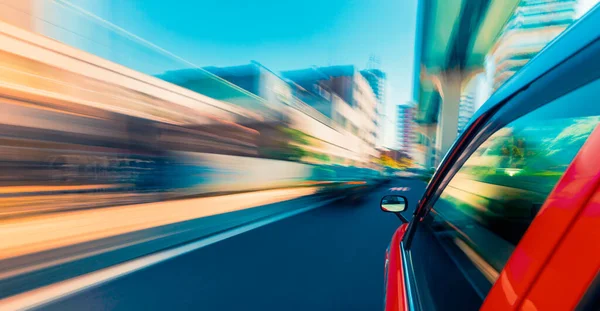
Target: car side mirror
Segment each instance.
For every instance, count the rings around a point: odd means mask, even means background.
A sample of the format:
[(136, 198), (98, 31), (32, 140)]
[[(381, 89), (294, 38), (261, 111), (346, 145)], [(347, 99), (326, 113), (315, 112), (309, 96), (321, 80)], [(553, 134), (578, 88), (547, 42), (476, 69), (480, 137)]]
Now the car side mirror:
[(400, 214), (407, 209), (408, 204), (408, 200), (404, 196), (394, 195), (386, 195), (381, 199), (380, 206), (381, 210), (385, 212), (390, 212), (396, 214), (402, 222), (408, 222), (408, 220)]

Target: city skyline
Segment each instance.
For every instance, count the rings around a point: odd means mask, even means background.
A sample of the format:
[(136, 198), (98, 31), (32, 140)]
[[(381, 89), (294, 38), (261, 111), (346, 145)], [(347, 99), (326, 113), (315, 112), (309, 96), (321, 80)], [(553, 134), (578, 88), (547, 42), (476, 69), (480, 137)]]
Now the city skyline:
[[(103, 21), (113, 24), (181, 58), (181, 60), (163, 60), (143, 61), (145, 56), (156, 51), (137, 51), (144, 57), (124, 59), (119, 55), (100, 55), (147, 74), (156, 75), (167, 71), (190, 67), (183, 60), (199, 67), (210, 66), (231, 66), (255, 60), (278, 72), (312, 66), (325, 66), (337, 64), (352, 64), (362, 69), (367, 69), (369, 60), (373, 54), (381, 60), (379, 68), (386, 73), (388, 82), (387, 93), (388, 104), (383, 114), (390, 120), (395, 120), (395, 104), (411, 100), (413, 83), (413, 49), (405, 47), (405, 42), (414, 42), (416, 1), (379, 1), (376, 5), (366, 2), (347, 3), (341, 0), (330, 1), (323, 3), (313, 0), (307, 1), (291, 6), (281, 3), (265, 0), (249, 5), (242, 0), (231, 3), (209, 3), (183, 2), (165, 6), (155, 1), (94, 1), (90, 0), (68, 1), (58, 1), (72, 5), (99, 17)], [(383, 131), (389, 140), (383, 144), (392, 147), (396, 129), (390, 122), (384, 123)], [(104, 41), (104, 45), (124, 44), (111, 31), (95, 40)], [(84, 16), (89, 27), (79, 27), (90, 33), (107, 30), (89, 22), (90, 16)], [(198, 11), (215, 13), (198, 18), (194, 15)], [(315, 24), (314, 20), (323, 21)]]

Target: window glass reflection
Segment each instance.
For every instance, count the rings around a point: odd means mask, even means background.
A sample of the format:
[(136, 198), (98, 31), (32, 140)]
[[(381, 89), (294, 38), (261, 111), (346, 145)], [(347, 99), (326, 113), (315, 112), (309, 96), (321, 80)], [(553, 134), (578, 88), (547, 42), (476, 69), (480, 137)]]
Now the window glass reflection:
[[(495, 133), (476, 150), (453, 178), (432, 209), (433, 221), (431, 226), (438, 237), (463, 253), (466, 257), (491, 284), (495, 281), (511, 254), (550, 193), (600, 120), (599, 115), (590, 115), (590, 110), (577, 110), (584, 102), (567, 102), (598, 91), (597, 84), (593, 83), (517, 120)], [(575, 117), (577, 111), (582, 112)]]

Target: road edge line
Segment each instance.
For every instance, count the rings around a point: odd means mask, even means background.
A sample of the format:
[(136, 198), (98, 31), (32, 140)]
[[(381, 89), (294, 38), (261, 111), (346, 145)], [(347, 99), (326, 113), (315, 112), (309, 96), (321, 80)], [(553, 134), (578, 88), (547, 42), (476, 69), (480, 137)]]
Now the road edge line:
[(70, 279), (5, 298), (0, 301), (0, 310), (25, 310), (39, 307), (57, 300), (63, 298), (76, 294), (90, 288), (171, 259), (252, 230), (329, 204), (340, 198), (332, 198), (306, 207), (274, 215), (219, 233), (173, 248), (168, 249), (86, 274)]

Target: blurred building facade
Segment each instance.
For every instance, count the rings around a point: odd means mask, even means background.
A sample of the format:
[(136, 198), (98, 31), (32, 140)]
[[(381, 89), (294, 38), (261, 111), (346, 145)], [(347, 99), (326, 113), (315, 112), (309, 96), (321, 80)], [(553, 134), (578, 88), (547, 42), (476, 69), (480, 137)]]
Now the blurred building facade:
[[(149, 80), (161, 79), (171, 83), (166, 89), (185, 93), (188, 97), (199, 96), (203, 101), (202, 105), (191, 106), (193, 110), (204, 111), (233, 122), (253, 127), (277, 127), (276, 123), (286, 124), (317, 140), (314, 144), (337, 163), (352, 165), (369, 165), (378, 155), (375, 149), (379, 127), (377, 116), (377, 96), (367, 80), (355, 66), (335, 66), (318, 68), (320, 78), (313, 78), (320, 90), (310, 89), (301, 94), (298, 84), (282, 77), (256, 62), (241, 66), (201, 68), (116, 26), (73, 4), (46, 0), (36, 1), (7, 0), (0, 4), (2, 21), (34, 33), (46, 36), (80, 50), (99, 56), (92, 63), (104, 64), (105, 60), (123, 65), (112, 68), (117, 72), (137, 75)], [(137, 105), (136, 110), (147, 109), (135, 113), (158, 113), (153, 105)], [(98, 3), (97, 10), (109, 10), (110, 6)], [(154, 93), (160, 91), (151, 87), (143, 91)], [(210, 119), (198, 118), (201, 123), (214, 122)], [(162, 92), (159, 96), (170, 96), (173, 92)], [(166, 107), (161, 113), (174, 111)], [(181, 70), (172, 70), (172, 68), (189, 68)], [(301, 99), (299, 95), (307, 95)]]
[(492, 72), (487, 74), (493, 79), (492, 86), (495, 91), (550, 42), (578, 18), (580, 1), (574, 0), (522, 0), (505, 26), (490, 54), (487, 61), (492, 63), (486, 67)]
[[(172, 54), (69, 3), (59, 4), (52, 1), (21, 1), (9, 0), (0, 4), (2, 21), (30, 32), (46, 36), (74, 47), (73, 54), (92, 57), (91, 63), (110, 68), (115, 73), (129, 75), (150, 83), (137, 91), (167, 102), (158, 110), (156, 104), (137, 104), (127, 108), (132, 115), (146, 117), (151, 114), (162, 120), (176, 117), (192, 124), (194, 128), (210, 123), (210, 132), (222, 125), (214, 125), (223, 121), (237, 129), (236, 125), (260, 132), (260, 137), (254, 137), (250, 150), (243, 153), (261, 157), (262, 142), (267, 141), (277, 144), (284, 144), (272, 135), (296, 137), (298, 141), (287, 143), (288, 147), (305, 149), (303, 153), (331, 163), (347, 165), (370, 166), (378, 155), (375, 150), (376, 118), (376, 98), (367, 81), (355, 67), (337, 66), (324, 69), (330, 77), (328, 83), (319, 83), (330, 90), (328, 94), (323, 90), (302, 99), (297, 98), (296, 86), (257, 62), (239, 66), (200, 68)], [(71, 92), (70, 86), (56, 86), (58, 92)], [(114, 109), (121, 111), (128, 102), (115, 103)], [(206, 145), (205, 151), (209, 151), (215, 147)], [(100, 78), (110, 83), (108, 75)], [(189, 68), (181, 70), (168, 70), (171, 68)], [(99, 9), (110, 8), (99, 4)], [(305, 156), (303, 160), (311, 160), (309, 156)], [(82, 50), (92, 54), (83, 55)], [(225, 153), (240, 153), (232, 150)], [(62, 80), (68, 79), (66, 72)]]
[(397, 105), (397, 115), (396, 142), (396, 149), (400, 150), (408, 154), (413, 154), (413, 147), (415, 140), (415, 125), (414, 121), (415, 109), (412, 105)]
[(458, 136), (462, 133), (472, 117), (475, 111), (475, 106), (474, 108), (475, 100), (475, 96), (474, 92), (464, 92), (461, 96), (459, 107), (458, 122)]
[(360, 138), (365, 145), (366, 153), (378, 156), (375, 149), (376, 143), (376, 133), (380, 132), (377, 120), (377, 98), (368, 82), (355, 67), (356, 66), (334, 66), (302, 69), (282, 72), (283, 76), (293, 82), (296, 86), (298, 97), (333, 120), (336, 124)]
[(0, 3), (0, 19), (4, 22), (28, 31), (35, 32), (37, 28), (38, 20), (37, 22), (35, 16), (33, 13), (39, 9), (39, 3), (29, 0), (7, 0)]
[[(331, 92), (306, 97), (308, 102), (326, 101), (330, 103), (328, 117), (297, 97), (296, 86), (258, 63), (222, 68), (214, 67), (200, 68), (118, 28), (76, 9), (67, 1), (32, 1), (7, 0), (0, 3), (0, 79), (3, 95), (10, 94), (11, 99), (0, 102), (0, 136), (4, 138), (0, 145), (0, 165), (5, 173), (0, 180), (0, 186), (35, 186), (46, 194), (26, 201), (28, 208), (76, 208), (149, 202), (175, 197), (226, 191), (241, 191), (303, 185), (308, 181), (342, 181), (377, 175), (373, 161), (377, 156), (373, 138), (361, 133), (373, 133), (374, 112), (362, 113), (377, 102), (367, 82), (356, 71), (346, 79), (332, 79)], [(339, 125), (350, 119), (354, 125), (349, 131)], [(65, 195), (64, 186), (83, 196)], [(100, 53), (97, 46), (103, 46), (107, 53)], [(17, 191), (14, 197), (28, 197)], [(173, 68), (190, 69), (167, 71)], [(14, 200), (16, 206), (24, 204)]]
[(263, 104), (278, 112), (278, 121), (285, 121), (286, 109), (293, 101), (291, 87), (275, 73), (257, 62), (251, 62), (250, 64), (226, 67), (216, 67), (212, 66), (202, 68), (207, 72), (225, 80), (236, 86), (241, 88), (263, 99)]
[[(298, 131), (298, 135), (304, 136), (303, 141), (310, 141), (301, 146), (305, 153), (313, 156), (304, 156), (303, 161), (313, 161), (317, 159), (326, 159), (333, 163), (347, 165), (369, 166), (377, 156), (373, 134), (374, 110), (370, 114), (363, 114), (361, 109), (368, 107), (374, 108), (376, 104), (374, 95), (365, 98), (360, 92), (371, 91), (368, 84), (360, 74), (353, 75), (351, 70), (332, 71), (337, 76), (329, 76), (324, 72), (313, 68), (295, 72), (294, 79), (276, 74), (256, 61), (244, 65), (224, 67), (205, 67), (201, 70), (190, 69), (171, 71), (158, 77), (202, 94), (241, 106), (252, 106), (254, 101), (276, 113), (276, 121), (280, 126)], [(232, 97), (229, 89), (221, 90), (214, 81), (221, 79), (257, 97), (253, 99)], [(252, 127), (260, 126), (261, 133), (279, 134), (274, 132), (275, 124), (270, 128), (262, 122)], [(261, 110), (257, 110), (258, 115), (262, 115)], [(356, 76), (363, 80), (355, 81)]]
[(377, 125), (377, 129), (375, 133), (377, 146), (382, 146), (385, 140), (383, 128), (384, 128), (386, 105), (386, 74), (379, 69), (366, 69), (361, 71), (361, 73), (367, 80), (372, 89), (377, 101), (376, 112), (377, 117), (376, 120)]

